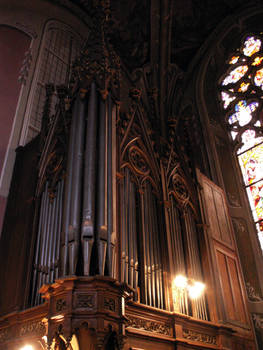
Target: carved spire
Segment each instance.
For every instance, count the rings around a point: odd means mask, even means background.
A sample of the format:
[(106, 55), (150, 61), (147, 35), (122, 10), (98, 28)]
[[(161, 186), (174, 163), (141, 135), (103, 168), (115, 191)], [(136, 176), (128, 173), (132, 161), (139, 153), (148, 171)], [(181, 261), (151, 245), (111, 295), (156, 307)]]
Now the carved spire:
[(106, 38), (107, 30), (107, 24), (110, 13), (109, 1), (100, 1), (96, 0), (93, 4), (91, 11), (94, 19), (89, 37), (81, 54), (74, 64), (71, 85), (73, 89), (73, 94), (78, 88), (83, 96), (87, 90), (89, 90), (91, 83), (94, 81), (104, 100), (107, 96), (110, 89), (111, 90), (113, 97), (118, 100), (119, 98), (120, 60), (116, 54)]

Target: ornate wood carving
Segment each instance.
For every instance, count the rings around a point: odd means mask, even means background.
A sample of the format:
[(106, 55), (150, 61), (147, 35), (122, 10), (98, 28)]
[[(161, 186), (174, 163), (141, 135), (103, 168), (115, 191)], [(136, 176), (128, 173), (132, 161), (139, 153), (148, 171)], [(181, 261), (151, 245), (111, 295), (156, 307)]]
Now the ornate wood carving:
[(109, 5), (107, 1), (104, 1), (90, 9), (92, 16), (97, 20), (92, 21), (91, 30), (88, 40), (79, 58), (78, 57), (73, 66), (73, 71), (71, 84), (73, 94), (78, 88), (86, 92), (90, 87), (92, 82), (95, 82), (97, 87), (99, 90), (103, 99), (106, 99), (109, 91), (110, 90), (113, 97), (117, 100), (119, 100), (120, 68), (120, 60), (109, 41), (107, 40), (105, 28), (107, 24), (109, 13)]
[(183, 337), (190, 340), (199, 342), (207, 344), (218, 345), (216, 336), (206, 334), (197, 332), (192, 330), (187, 329), (183, 329)]
[(86, 294), (82, 293), (81, 294), (77, 294), (76, 297), (75, 308), (87, 308), (91, 309), (94, 308), (95, 305), (94, 300), (94, 295), (90, 294)]
[(39, 336), (41, 337), (46, 334), (46, 329), (45, 324), (41, 321), (33, 321), (35, 322), (26, 323), (21, 325), (18, 333), (20, 337), (27, 336)]
[(170, 336), (171, 334), (171, 330), (170, 326), (165, 324), (139, 318), (129, 316), (128, 319), (127, 327), (130, 327), (143, 330), (148, 332), (152, 332), (164, 335)]
[(3, 343), (9, 340), (12, 336), (12, 334), (10, 328), (5, 328), (1, 330), (0, 333), (0, 343)]
[(61, 298), (57, 300), (56, 299), (56, 304), (55, 309), (58, 313), (59, 312), (63, 311), (67, 309), (67, 304), (65, 299), (61, 299)]
[(104, 309), (109, 310), (115, 312), (116, 310), (116, 304), (115, 299), (111, 298), (104, 298)]

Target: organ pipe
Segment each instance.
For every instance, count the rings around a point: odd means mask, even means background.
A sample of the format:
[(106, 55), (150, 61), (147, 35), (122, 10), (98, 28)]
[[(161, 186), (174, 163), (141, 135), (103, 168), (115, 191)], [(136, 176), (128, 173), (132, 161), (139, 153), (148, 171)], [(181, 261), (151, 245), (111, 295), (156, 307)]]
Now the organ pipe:
[(83, 204), (82, 225), (81, 236), (83, 256), (84, 271), (84, 275), (90, 275), (90, 262), (93, 244), (95, 237), (94, 227), (95, 223), (95, 211), (96, 189), (96, 169), (97, 147), (97, 111), (98, 97), (94, 81), (91, 85), (91, 89), (88, 104), (88, 111), (86, 131), (86, 143), (84, 161), (84, 173), (83, 196)]

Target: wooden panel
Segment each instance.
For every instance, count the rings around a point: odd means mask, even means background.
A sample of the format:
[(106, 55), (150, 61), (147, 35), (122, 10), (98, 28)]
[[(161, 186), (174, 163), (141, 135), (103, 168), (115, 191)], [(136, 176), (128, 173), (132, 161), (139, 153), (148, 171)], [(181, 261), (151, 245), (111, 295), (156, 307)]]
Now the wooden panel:
[(214, 204), (214, 200), (212, 188), (209, 186), (204, 186), (203, 190), (204, 190), (205, 203), (206, 207), (207, 215), (207, 220), (211, 229), (210, 230), (211, 235), (217, 239), (220, 239), (220, 235), (219, 233), (220, 231), (217, 218), (216, 209)]
[(224, 193), (222, 189), (203, 176), (202, 177), (203, 197), (204, 201), (205, 211), (206, 220), (210, 227), (209, 230), (210, 234), (216, 239), (228, 246), (233, 247), (232, 229), (231, 227), (229, 215)]
[(232, 236), (230, 223), (229, 221), (227, 209), (224, 196), (222, 192), (220, 190), (220, 192), (214, 189), (214, 195), (215, 205), (217, 213), (217, 218), (220, 230), (220, 234), (221, 240), (222, 241), (230, 245), (232, 245), (233, 244), (231, 234)]
[(215, 278), (214, 283), (214, 289), (218, 300), (221, 305), (222, 315), (224, 321), (241, 325), (249, 325), (245, 301), (244, 286), (242, 279), (241, 270), (235, 245), (234, 236), (228, 211), (227, 203), (225, 198), (224, 191), (200, 173), (198, 173), (200, 183), (202, 187), (202, 193), (203, 216), (208, 224), (206, 231), (208, 242), (207, 249), (211, 252), (212, 274), (219, 277), (219, 283)]
[(226, 315), (228, 320), (236, 321), (242, 324), (248, 324), (248, 320), (246, 315), (245, 305), (242, 293), (242, 288), (240, 280), (240, 275), (237, 258), (233, 255), (222, 249), (215, 246), (218, 268), (220, 276), (220, 280), (223, 296), (225, 307)]
[(229, 271), (230, 279), (232, 287), (233, 293), (235, 306), (235, 310), (239, 321), (244, 324), (247, 323), (247, 322), (244, 303), (242, 296), (242, 292), (240, 283), (239, 276), (236, 259), (232, 258), (228, 256), (227, 259), (227, 263)]
[(233, 293), (231, 287), (228, 271), (226, 258), (224, 254), (221, 252), (217, 250), (216, 252), (218, 263), (218, 268), (220, 273), (220, 277), (221, 287), (223, 292), (223, 296), (227, 318), (231, 320), (236, 320), (234, 304)]

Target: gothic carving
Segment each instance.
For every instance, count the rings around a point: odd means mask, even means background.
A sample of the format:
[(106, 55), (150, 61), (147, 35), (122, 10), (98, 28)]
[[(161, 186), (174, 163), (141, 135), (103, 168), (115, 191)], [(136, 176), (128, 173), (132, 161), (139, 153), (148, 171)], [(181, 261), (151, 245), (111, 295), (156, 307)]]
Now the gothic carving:
[(120, 63), (120, 59), (116, 54), (112, 46), (107, 40), (105, 32), (105, 28), (107, 24), (109, 7), (106, 2), (96, 6), (91, 10), (96, 21), (93, 21), (90, 35), (85, 47), (80, 56), (75, 62), (73, 66), (73, 71), (71, 85), (73, 89), (73, 93), (79, 88), (89, 89), (92, 81), (95, 81), (103, 99), (106, 99), (110, 88), (112, 94), (115, 99), (119, 100)]
[(11, 330), (7, 328), (6, 328), (0, 331), (0, 343), (2, 343), (10, 339), (11, 337)]
[(257, 314), (253, 313), (255, 314), (252, 314), (252, 318), (254, 322), (255, 327), (259, 329), (263, 329), (263, 315)]
[(56, 299), (56, 303), (55, 310), (58, 312), (64, 311), (67, 307), (67, 305), (66, 300), (62, 299), (58, 299), (57, 301)]
[(77, 294), (76, 297), (76, 308), (94, 308), (94, 295), (90, 294)]
[(19, 336), (41, 336), (45, 335), (46, 331), (46, 329), (45, 324), (41, 321), (35, 321), (37, 322), (26, 323), (22, 324), (19, 330)]
[(171, 329), (169, 325), (163, 323), (159, 323), (152, 321), (147, 320), (133, 317), (129, 317), (127, 327), (129, 327), (139, 329), (150, 332), (161, 334), (169, 336), (171, 335)]
[(186, 329), (183, 329), (183, 337), (190, 340), (199, 342), (207, 344), (217, 345), (217, 341), (216, 336), (209, 335)]
[(22, 66), (20, 70), (20, 74), (18, 79), (21, 83), (25, 85), (26, 83), (26, 78), (27, 80), (29, 70), (31, 65), (32, 59), (32, 52), (30, 47), (29, 50), (25, 53), (25, 57), (23, 61)]
[(104, 298), (104, 309), (109, 310), (114, 312), (115, 310), (116, 312), (116, 304), (114, 299), (112, 298)]
[(55, 87), (51, 84), (46, 85), (46, 99), (44, 107), (41, 135), (41, 146), (42, 152), (39, 164), (39, 179), (38, 183), (37, 194), (40, 194), (47, 179), (49, 182), (49, 189), (50, 197), (54, 198), (56, 194), (56, 185), (63, 175), (65, 167), (68, 138), (68, 134), (69, 112), (66, 112), (65, 107), (65, 102), (67, 99), (67, 90), (65, 86), (57, 86), (56, 88), (60, 106), (60, 112), (53, 116), (50, 115), (50, 111), (51, 99), (53, 98)]
[(253, 302), (262, 302), (262, 298), (257, 294), (253, 286), (248, 282), (247, 281), (246, 286), (247, 292), (249, 300)]
[(147, 159), (145, 159), (145, 155), (144, 154), (138, 147), (134, 146), (132, 146), (129, 150), (129, 157), (130, 163), (135, 171), (139, 174), (144, 176), (149, 174), (150, 170), (148, 165), (147, 163)]

